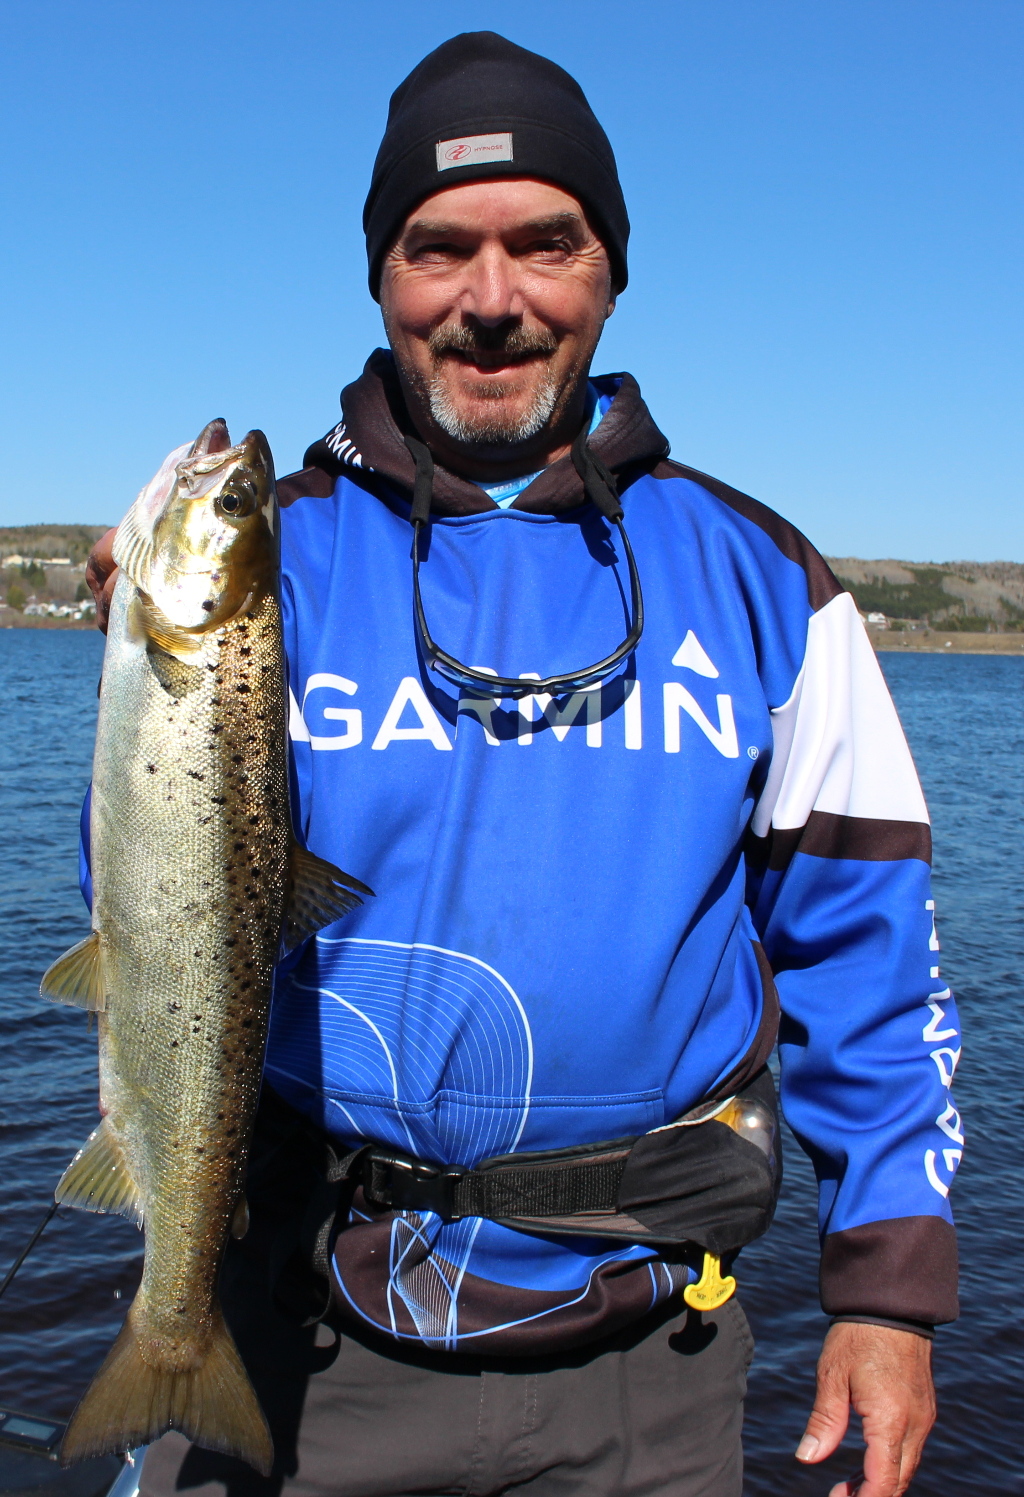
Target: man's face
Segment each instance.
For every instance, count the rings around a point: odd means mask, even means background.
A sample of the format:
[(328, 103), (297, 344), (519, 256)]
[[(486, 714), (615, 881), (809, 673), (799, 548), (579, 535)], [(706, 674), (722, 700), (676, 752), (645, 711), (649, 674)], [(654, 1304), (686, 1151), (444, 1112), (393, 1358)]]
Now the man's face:
[(614, 308), (608, 257), (577, 200), (556, 186), (527, 178), (494, 180), (454, 186), (425, 199), (408, 218), (384, 262), (380, 297), (385, 324), (415, 420), (434, 445), (460, 454), (504, 460), (546, 449), (562, 427), (581, 421), (585, 378), (605, 320)]

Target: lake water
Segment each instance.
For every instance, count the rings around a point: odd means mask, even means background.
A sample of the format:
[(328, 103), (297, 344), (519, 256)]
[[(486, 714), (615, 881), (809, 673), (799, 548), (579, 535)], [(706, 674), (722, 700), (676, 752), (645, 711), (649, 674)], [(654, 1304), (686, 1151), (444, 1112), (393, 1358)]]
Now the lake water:
[[(924, 782), (935, 828), (935, 884), (945, 973), (958, 993), (967, 1041), (957, 1089), (970, 1137), (954, 1196), (961, 1233), (963, 1318), (938, 1334), (935, 1347), (941, 1418), (912, 1491), (920, 1497), (977, 1497), (1024, 1492), (1024, 1336), (1016, 1293), (1024, 1228), (1024, 1194), (1021, 1190), (1021, 1044), (1024, 1027), (1024, 659), (933, 655), (881, 656)], [(35, 995), (43, 968), (89, 928), (77, 888), (77, 817), (89, 773), (102, 640), (88, 631), (0, 631), (0, 699), (5, 727), (0, 743), (0, 823), (6, 836), (0, 865), (0, 913), (5, 955), (0, 1003), (3, 1074), (0, 1084), (0, 1267), (11, 1261), (47, 1208), (55, 1180), (96, 1122), (95, 1042), (83, 1013), (40, 1002)], [(0, 1404), (66, 1417), (110, 1344), (134, 1290), (140, 1267), (140, 1235), (118, 1218), (60, 1212), (0, 1306)], [(802, 1471), (791, 1458), (813, 1398), (813, 1367), (825, 1322), (818, 1305), (812, 1172), (790, 1139), (786, 1183), (776, 1228), (740, 1260), (741, 1293), (759, 1343), (747, 1408), (748, 1497), (820, 1495), (855, 1466), (855, 1439), (821, 1469)]]

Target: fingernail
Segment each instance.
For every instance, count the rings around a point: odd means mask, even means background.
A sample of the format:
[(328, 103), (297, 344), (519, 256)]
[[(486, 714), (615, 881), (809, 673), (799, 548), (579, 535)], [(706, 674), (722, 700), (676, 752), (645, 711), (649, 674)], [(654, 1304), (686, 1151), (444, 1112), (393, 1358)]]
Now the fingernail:
[(819, 1447), (819, 1440), (809, 1435), (805, 1435), (802, 1439), (796, 1451), (796, 1459), (803, 1461), (807, 1461), (813, 1459)]

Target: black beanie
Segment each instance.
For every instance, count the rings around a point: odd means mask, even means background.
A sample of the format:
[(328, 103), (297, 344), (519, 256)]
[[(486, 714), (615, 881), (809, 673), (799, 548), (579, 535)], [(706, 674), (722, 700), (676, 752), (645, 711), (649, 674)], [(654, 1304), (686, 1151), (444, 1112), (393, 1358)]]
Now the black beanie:
[(411, 209), (427, 195), (461, 182), (494, 177), (537, 177), (562, 187), (582, 202), (608, 254), (616, 291), (627, 285), (628, 218), (610, 143), (576, 81), (558, 65), (490, 31), (463, 33), (447, 41), (421, 61), (392, 95), (386, 130), (378, 153), (363, 216), (371, 293), (378, 301), (382, 260)]

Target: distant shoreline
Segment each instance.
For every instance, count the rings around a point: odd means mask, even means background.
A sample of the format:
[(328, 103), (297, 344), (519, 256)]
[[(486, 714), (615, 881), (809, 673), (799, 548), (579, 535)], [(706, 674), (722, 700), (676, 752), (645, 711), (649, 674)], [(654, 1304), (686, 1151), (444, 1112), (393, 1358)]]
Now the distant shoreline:
[[(892, 653), (978, 654), (985, 655), (1018, 656), (1024, 655), (1024, 633), (970, 633), (966, 631), (943, 631), (930, 628), (900, 631), (867, 626), (868, 635), (876, 652)], [(26, 617), (0, 605), (0, 629), (93, 630), (96, 626), (93, 620), (77, 621), (44, 617)]]
[(0, 629), (87, 630), (96, 630), (95, 619), (74, 620), (65, 618), (61, 619), (44, 616), (31, 616), (26, 618), (15, 610), (0, 605)]
[(867, 625), (867, 633), (877, 653), (979, 654), (983, 655), (1024, 656), (1024, 633), (971, 632), (954, 630), (947, 631), (931, 628), (911, 630), (893, 630)]

